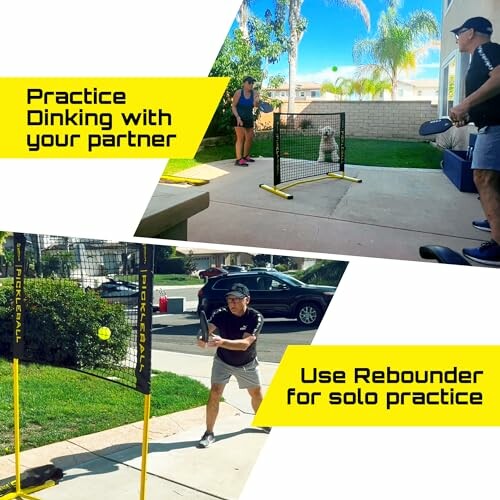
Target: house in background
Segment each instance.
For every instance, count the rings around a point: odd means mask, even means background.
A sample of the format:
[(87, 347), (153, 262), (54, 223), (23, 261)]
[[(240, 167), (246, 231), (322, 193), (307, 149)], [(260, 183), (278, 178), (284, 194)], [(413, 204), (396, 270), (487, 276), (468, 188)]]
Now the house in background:
[[(435, 79), (429, 79), (427, 80), (402, 80), (398, 82), (398, 87), (397, 100), (401, 101), (404, 100), (423, 100), (430, 101), (435, 104), (438, 98), (439, 81)], [(341, 100), (340, 96), (328, 92), (324, 93), (321, 92), (322, 84), (315, 82), (297, 83), (295, 95), (296, 101), (306, 101), (319, 100), (336, 101)], [(288, 102), (288, 85), (273, 89), (269, 88), (265, 90), (269, 95), (271, 99), (280, 100), (284, 102)], [(375, 96), (372, 100), (391, 100), (391, 93), (386, 91), (380, 96)], [(355, 95), (343, 96), (342, 100), (359, 100), (359, 97)], [(371, 100), (371, 97), (365, 96), (363, 100)]]
[[(398, 81), (398, 84), (396, 100), (401, 101), (429, 101), (433, 104), (437, 104), (439, 92), (439, 81), (436, 79), (423, 79), (419, 80), (402, 80)], [(389, 91), (385, 91), (382, 100), (391, 100), (391, 94)]]
[[(323, 98), (325, 97), (321, 95), (321, 88), (322, 84), (315, 82), (306, 82), (302, 83), (297, 83), (295, 95), (295, 98), (299, 100), (309, 100)], [(285, 85), (280, 87), (271, 89), (272, 88), (264, 89), (268, 92), (271, 99), (275, 99), (283, 101), (288, 101), (288, 96), (289, 92), (288, 85)]]
[[(253, 266), (253, 254), (242, 252), (232, 252), (225, 250), (206, 249), (185, 247), (176, 247), (176, 254), (188, 256), (192, 252), (192, 258), (196, 265), (198, 271), (206, 269), (210, 267), (220, 267), (224, 265), (248, 265)], [(300, 257), (290, 257), (297, 264), (297, 269), (304, 270), (316, 263), (316, 259)]]
[(176, 249), (177, 254), (185, 256), (191, 254), (194, 262), (198, 271), (206, 269), (210, 267), (220, 267), (223, 265), (235, 264), (236, 265), (252, 264), (252, 258), (251, 254), (240, 252), (241, 253), (230, 252), (226, 250), (220, 250), (184, 247), (177, 246)]

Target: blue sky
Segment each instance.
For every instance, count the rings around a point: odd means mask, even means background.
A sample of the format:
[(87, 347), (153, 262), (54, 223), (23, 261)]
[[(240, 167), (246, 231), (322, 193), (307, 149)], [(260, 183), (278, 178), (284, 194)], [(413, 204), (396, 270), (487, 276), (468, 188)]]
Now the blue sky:
[[(326, 80), (334, 81), (338, 76), (352, 77), (354, 70), (352, 55), (352, 48), (355, 41), (359, 39), (368, 38), (375, 36), (379, 15), (386, 7), (386, 0), (365, 0), (365, 4), (370, 12), (371, 20), (371, 29), (368, 33), (359, 11), (352, 7), (343, 6), (340, 2), (327, 4), (326, 0), (304, 0), (301, 13), (308, 19), (308, 27), (299, 46), (298, 67), (297, 73), (298, 81), (309, 81), (322, 82)], [(417, 79), (438, 78), (439, 72), (439, 50), (432, 50), (421, 62), (415, 73), (401, 76), (404, 79)], [(416, 10), (423, 9), (431, 11), (440, 24), (442, 15), (442, 0), (405, 0), (400, 11), (401, 16), (406, 19), (410, 13)], [(269, 66), (269, 75), (281, 73), (288, 79), (288, 63), (286, 53), (278, 63)], [(273, 0), (254, 0), (251, 4), (252, 12), (261, 17), (267, 8), (273, 9)], [(337, 73), (332, 73), (331, 66), (337, 66)]]

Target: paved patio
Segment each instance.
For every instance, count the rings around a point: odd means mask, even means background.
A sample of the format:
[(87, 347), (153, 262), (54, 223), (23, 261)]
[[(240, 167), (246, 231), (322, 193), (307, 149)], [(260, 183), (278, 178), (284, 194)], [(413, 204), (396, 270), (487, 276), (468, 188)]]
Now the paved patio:
[(440, 170), (383, 168), (346, 165), (346, 175), (361, 178), (363, 183), (353, 183), (341, 180), (328, 180), (298, 185), (288, 191), (295, 196), (292, 200), (285, 200), (259, 188), (260, 183), (272, 185), (272, 159), (260, 158), (248, 168), (236, 167), (230, 159), (192, 168), (183, 172), (183, 176), (210, 179), (210, 183), (200, 188), (210, 192), (210, 207), (189, 219), (188, 241), (203, 242), (279, 249), (410, 260), (420, 260), (418, 250), (421, 245), (432, 244), (447, 246), (459, 251), (464, 247), (476, 245), (489, 236), (474, 229), (471, 224), (472, 219), (483, 216), (477, 194), (460, 192)]

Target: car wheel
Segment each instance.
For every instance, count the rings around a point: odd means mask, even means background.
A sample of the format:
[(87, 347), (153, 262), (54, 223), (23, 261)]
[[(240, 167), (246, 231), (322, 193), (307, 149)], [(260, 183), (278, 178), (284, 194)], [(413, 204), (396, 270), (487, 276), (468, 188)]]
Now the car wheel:
[(304, 303), (299, 305), (296, 318), (299, 323), (304, 326), (310, 327), (317, 326), (321, 320), (323, 314), (320, 308), (316, 304), (312, 303)]

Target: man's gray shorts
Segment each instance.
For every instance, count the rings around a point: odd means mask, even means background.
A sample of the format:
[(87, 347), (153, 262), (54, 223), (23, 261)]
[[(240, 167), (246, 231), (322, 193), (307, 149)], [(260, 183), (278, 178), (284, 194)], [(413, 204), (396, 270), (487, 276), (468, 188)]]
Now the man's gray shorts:
[(261, 386), (258, 360), (256, 359), (245, 365), (237, 367), (227, 364), (215, 355), (212, 368), (211, 381), (212, 384), (220, 384), (224, 385), (228, 383), (233, 374), (237, 380), (240, 389), (247, 389)]
[(473, 152), (471, 168), (475, 169), (494, 170), (500, 172), (500, 125), (496, 125), (494, 126), (487, 126), (479, 129)]

